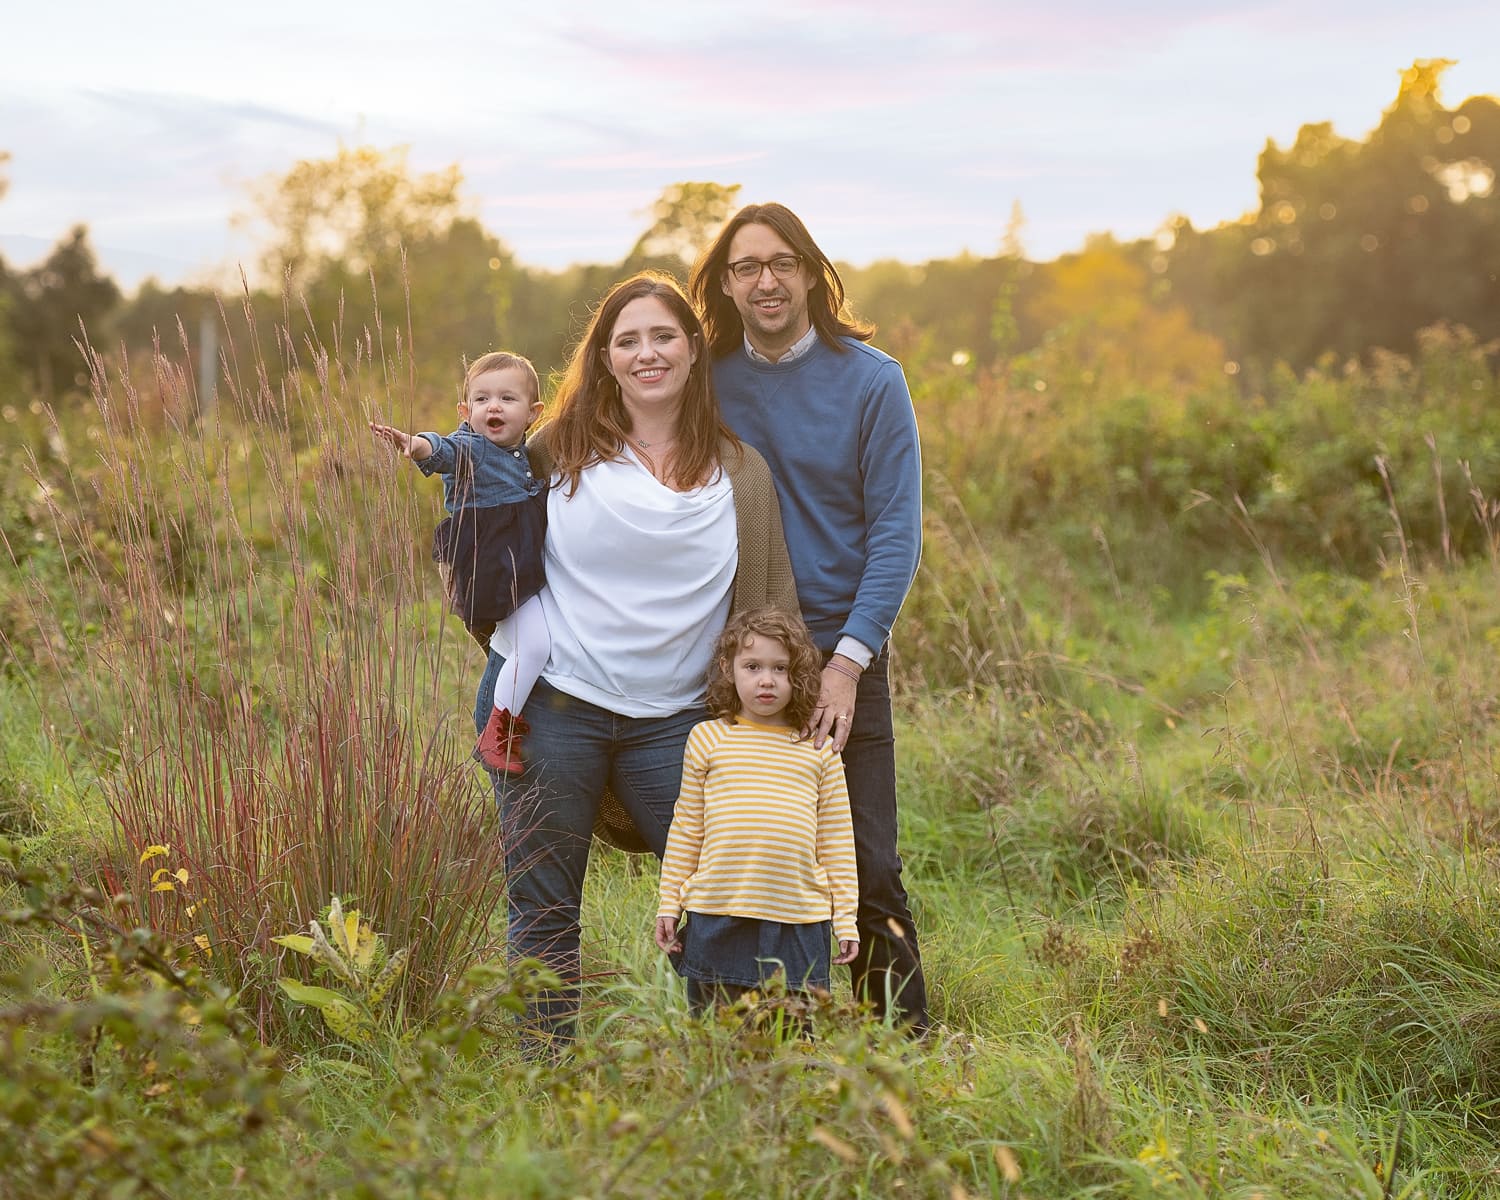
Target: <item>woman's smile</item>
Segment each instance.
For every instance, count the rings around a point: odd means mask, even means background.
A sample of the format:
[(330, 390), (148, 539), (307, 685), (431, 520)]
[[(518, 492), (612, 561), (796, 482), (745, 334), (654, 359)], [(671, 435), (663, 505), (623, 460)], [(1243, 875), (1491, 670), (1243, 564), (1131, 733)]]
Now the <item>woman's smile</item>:
[(621, 387), (622, 398), (626, 403), (680, 399), (697, 356), (697, 348), (667, 305), (656, 296), (643, 296), (622, 307), (605, 350), (609, 370)]

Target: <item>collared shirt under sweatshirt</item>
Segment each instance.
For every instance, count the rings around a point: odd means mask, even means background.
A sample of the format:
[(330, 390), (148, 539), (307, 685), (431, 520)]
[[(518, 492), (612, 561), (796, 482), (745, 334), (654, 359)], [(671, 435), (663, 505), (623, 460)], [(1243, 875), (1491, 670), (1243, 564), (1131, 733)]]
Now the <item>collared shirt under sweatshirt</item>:
[(802, 924), (831, 920), (836, 939), (857, 939), (858, 884), (851, 816), (841, 756), (826, 741), (820, 749), (788, 728), (763, 725), (739, 716), (730, 721), (712, 720), (695, 725), (687, 740), (681, 786), (661, 870), (658, 915), (675, 921), (685, 911)]
[(772, 363), (754, 361), (739, 347), (714, 364), (715, 387), (727, 425), (768, 460), (776, 486), (802, 614), (821, 650), (833, 651), (841, 636), (849, 636), (878, 652), (884, 646), (914, 577), (921, 546), (921, 465), (915, 414), (901, 366), (892, 357), (857, 340), (844, 337), (842, 354), (820, 340), (801, 356)]

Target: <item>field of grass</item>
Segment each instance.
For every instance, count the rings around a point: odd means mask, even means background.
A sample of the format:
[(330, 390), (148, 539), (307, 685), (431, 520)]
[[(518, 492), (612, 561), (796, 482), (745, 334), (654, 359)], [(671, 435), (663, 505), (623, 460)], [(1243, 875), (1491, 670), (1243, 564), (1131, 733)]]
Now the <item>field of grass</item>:
[[(1201, 491), (1219, 454), (1175, 429), (1176, 493), (1113, 464), (1087, 496), (1066, 489), (1039, 518), (1018, 519), (1025, 455), (1003, 394), (955, 440), (948, 421), (985, 383), (944, 378), (918, 394), (932, 480), (926, 562), (896, 644), (904, 854), (938, 1029), (919, 1045), (868, 1022), (840, 991), (811, 1011), (815, 1041), (783, 1043), (774, 1030), (792, 999), (698, 1023), (650, 940), (656, 863), (600, 849), (586, 895), (584, 1040), (557, 1062), (526, 1059), (508, 1020), (537, 977), (505, 966), (501, 842), (484, 778), (466, 759), (479, 651), (442, 612), (423, 548), (438, 498), (364, 434), (372, 414), (418, 424), (401, 367), (270, 340), (270, 351), (244, 350), (214, 421), (201, 421), (189, 381), (166, 362), (96, 377), (93, 397), (65, 413), (22, 410), (0, 490), (8, 570), (0, 592), (0, 1164), (0, 1197), (348, 1195), (375, 1197), (1500, 1197), (1500, 733), (1500, 551), (1479, 443), (1471, 476), (1422, 441), (1422, 411), (1442, 415), (1441, 395), (1330, 429), (1329, 382), (1309, 383), (1307, 450), (1375, 437), (1398, 486), (1372, 489), (1333, 533), (1324, 491), (1280, 477), (1256, 502)], [(1115, 444), (1063, 438), (1075, 413), (1044, 437), (1080, 479)], [(1009, 476), (987, 489), (973, 453), (986, 437), (1005, 441)], [(1261, 414), (1259, 428), (1291, 460), (1292, 417)], [(1471, 424), (1474, 400), (1464, 375), (1449, 416)], [(317, 923), (327, 947), (277, 941)], [(1422, 464), (1425, 492), (1389, 464)]]

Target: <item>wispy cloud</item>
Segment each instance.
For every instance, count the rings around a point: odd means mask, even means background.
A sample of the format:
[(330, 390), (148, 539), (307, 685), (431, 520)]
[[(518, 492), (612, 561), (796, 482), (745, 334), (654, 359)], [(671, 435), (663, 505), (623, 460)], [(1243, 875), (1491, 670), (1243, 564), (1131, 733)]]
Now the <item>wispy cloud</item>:
[(79, 94), (119, 115), (133, 115), (177, 131), (186, 129), (219, 130), (242, 124), (287, 128), (333, 136), (338, 135), (343, 127), (340, 123), (305, 113), (244, 100), (215, 100), (201, 95), (128, 89), (83, 88)]
[(606, 153), (551, 160), (549, 165), (561, 169), (593, 171), (639, 171), (664, 172), (712, 170), (740, 165), (764, 159), (766, 154), (763, 150), (722, 154), (643, 155), (631, 152)]
[(934, 88), (945, 94), (967, 77), (992, 74), (998, 66), (993, 60), (952, 43), (948, 34), (929, 30), (915, 37), (867, 24), (848, 28), (828, 27), (826, 23), (803, 26), (793, 33), (760, 22), (735, 31), (701, 30), (667, 46), (645, 33), (578, 27), (565, 34), (620, 79), (657, 93), (686, 100), (692, 113), (733, 110), (743, 124), (752, 125), (765, 114), (796, 112), (813, 121), (828, 114), (889, 107), (914, 99), (932, 99)]
[(135, 11), (102, 5), (87, 38), (75, 38), (67, 6), (21, 5), (5, 22), (7, 68), (0, 89), (11, 188), (0, 208), (0, 233), (49, 244), (79, 220), (121, 256), (145, 251), (195, 258), (225, 254), (229, 213), (249, 206), (248, 184), (349, 144), (410, 145), (416, 171), (459, 164), (479, 216), (529, 264), (611, 260), (629, 249), (662, 187), (687, 177), (742, 184), (745, 201), (780, 199), (800, 210), (831, 253), (854, 262), (895, 255), (918, 261), (968, 248), (993, 253), (1017, 199), (1027, 212), (1027, 249), (1043, 258), (1077, 246), (1095, 228), (1139, 237), (1176, 210), (1204, 225), (1234, 217), (1255, 203), (1255, 157), (1268, 137), (1287, 142), (1303, 122), (1331, 120), (1348, 136), (1365, 136), (1395, 94), (1398, 72), (1416, 56), (1459, 58), (1446, 93), (1452, 102), (1500, 81), (1500, 11), (1491, 0), (1460, 0), (1420, 14), (1405, 0), (1151, 0), (1135, 5), (1093, 0), (790, 0), (750, 12), (740, 0), (696, 0), (681, 18), (626, 0), (569, 0), (509, 22), (474, 0), (430, 0), (417, 16), (398, 0), (364, 0), (356, 17), (302, 0), (185, 8), (139, 40)]

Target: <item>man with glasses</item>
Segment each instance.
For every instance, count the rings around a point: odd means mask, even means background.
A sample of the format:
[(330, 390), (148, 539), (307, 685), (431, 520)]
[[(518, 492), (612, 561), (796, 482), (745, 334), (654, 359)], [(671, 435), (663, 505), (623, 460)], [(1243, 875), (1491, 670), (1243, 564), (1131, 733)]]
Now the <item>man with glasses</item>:
[(860, 890), (858, 918), (860, 950), (850, 969), (855, 993), (917, 1034), (928, 1028), (925, 982), (897, 849), (895, 757), (886, 647), (895, 618), (914, 578), (921, 543), (921, 483), (918, 435), (910, 393), (899, 363), (867, 343), (874, 330), (846, 312), (842, 279), (798, 217), (783, 205), (772, 203), (741, 208), (695, 264), (690, 283), (714, 361), (715, 388), (727, 424), (768, 460), (775, 480), (802, 613), (826, 659), (819, 704), (811, 726), (817, 745), (830, 738), (843, 757), (853, 816)]

